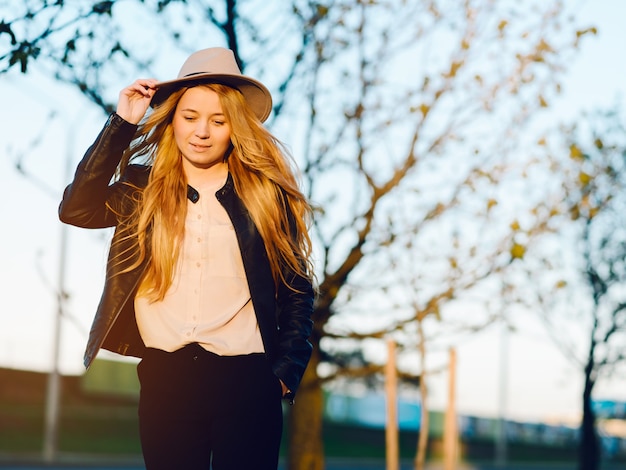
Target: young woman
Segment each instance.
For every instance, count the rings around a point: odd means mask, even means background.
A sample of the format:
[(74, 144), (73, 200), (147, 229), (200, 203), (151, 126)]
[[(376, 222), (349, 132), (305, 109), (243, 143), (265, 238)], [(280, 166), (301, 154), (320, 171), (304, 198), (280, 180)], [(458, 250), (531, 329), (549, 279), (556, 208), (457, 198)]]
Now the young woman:
[(62, 222), (86, 228), (116, 227), (110, 248), (104, 291), (96, 313), (85, 354), (85, 364), (88, 368), (100, 348), (142, 358), (137, 369), (141, 386), (139, 406), (140, 437), (147, 469), (273, 469), (277, 468), (282, 426), (281, 397), (292, 401), (310, 357), (313, 301), (311, 243), (306, 229), (312, 210), (300, 190), (284, 149), (262, 124), (271, 111), (271, 95), (263, 84), (240, 73), (230, 49), (214, 48), (196, 52), (187, 59), (176, 80), (161, 82), (141, 78), (120, 92), (118, 107), (79, 164), (72, 183), (66, 188), (59, 210)]

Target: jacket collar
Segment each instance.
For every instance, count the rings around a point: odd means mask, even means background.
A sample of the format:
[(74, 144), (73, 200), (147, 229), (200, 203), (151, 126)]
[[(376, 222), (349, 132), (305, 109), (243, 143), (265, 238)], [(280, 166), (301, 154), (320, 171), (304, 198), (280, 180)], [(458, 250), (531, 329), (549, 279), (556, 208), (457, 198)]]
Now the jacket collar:
[[(219, 189), (217, 193), (222, 196), (233, 189), (234, 183), (230, 171), (227, 176), (227, 179), (223, 187)], [(190, 185), (188, 183), (187, 188), (187, 198), (194, 204), (198, 202), (200, 198), (200, 195), (198, 191)]]

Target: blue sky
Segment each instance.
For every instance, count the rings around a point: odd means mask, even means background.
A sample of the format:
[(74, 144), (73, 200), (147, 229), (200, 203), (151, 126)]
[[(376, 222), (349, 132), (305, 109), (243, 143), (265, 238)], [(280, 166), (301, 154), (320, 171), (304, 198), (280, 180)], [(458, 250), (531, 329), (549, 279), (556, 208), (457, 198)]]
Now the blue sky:
[[(61, 228), (56, 212), (62, 189), (69, 179), (61, 163), (68, 157), (73, 166), (86, 147), (90, 144), (104, 121), (102, 114), (96, 110), (80, 106), (85, 104), (71, 88), (52, 83), (43, 76), (11, 74), (0, 77), (4, 102), (0, 112), (3, 124), (1, 139), (0, 180), (2, 208), (7, 217), (1, 246), (0, 293), (4, 301), (0, 319), (0, 366), (41, 370), (48, 370), (51, 365), (53, 319), (56, 312), (55, 290), (59, 282), (60, 261), (59, 252)], [(507, 337), (508, 358), (505, 408), (510, 417), (529, 420), (575, 420), (580, 408), (581, 376), (558, 352), (539, 324), (527, 323), (518, 334)], [(563, 95), (552, 109), (556, 119), (572, 120), (583, 111), (612, 106), (618, 100), (623, 104), (626, 93), (626, 30), (622, 25), (626, 14), (626, 2), (619, 0), (589, 0), (581, 4), (579, 15), (581, 26), (597, 26), (599, 33), (585, 42), (563, 85)], [(65, 274), (71, 298), (68, 304), (68, 318), (63, 322), (61, 358), (62, 370), (67, 373), (80, 373), (84, 346), (92, 315), (99, 299), (106, 256), (106, 234), (66, 228), (70, 247)], [(499, 411), (499, 392), (501, 388), (501, 332), (494, 327), (458, 347), (458, 410), (465, 414), (494, 415)], [(596, 397), (626, 400), (626, 383), (598, 383)], [(442, 407), (445, 396), (446, 379), (440, 376), (432, 383), (433, 407)], [(14, 167), (21, 155), (23, 168), (47, 188), (19, 174)], [(50, 119), (50, 109), (56, 109), (62, 119)]]

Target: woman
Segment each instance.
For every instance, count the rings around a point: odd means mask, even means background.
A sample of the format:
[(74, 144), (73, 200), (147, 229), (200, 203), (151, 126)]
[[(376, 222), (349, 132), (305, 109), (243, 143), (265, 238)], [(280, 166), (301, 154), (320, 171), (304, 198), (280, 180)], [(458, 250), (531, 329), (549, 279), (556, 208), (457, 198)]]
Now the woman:
[(193, 53), (185, 62), (177, 79), (159, 83), (152, 79), (140, 79), (120, 92), (117, 109), (77, 167), (73, 182), (66, 189), (59, 210), (62, 222), (86, 228), (116, 227), (109, 253), (105, 285), (85, 353), (85, 364), (88, 368), (100, 348), (143, 358), (137, 367), (141, 386), (139, 409), (140, 434), (146, 469), (237, 469), (276, 469), (282, 429), (281, 396), (292, 401), (309, 359), (314, 294), (312, 286), (311, 245), (306, 226), (312, 210), (299, 189), (282, 145), (261, 125), (271, 111), (271, 95), (263, 84), (240, 73), (231, 50), (212, 48)]

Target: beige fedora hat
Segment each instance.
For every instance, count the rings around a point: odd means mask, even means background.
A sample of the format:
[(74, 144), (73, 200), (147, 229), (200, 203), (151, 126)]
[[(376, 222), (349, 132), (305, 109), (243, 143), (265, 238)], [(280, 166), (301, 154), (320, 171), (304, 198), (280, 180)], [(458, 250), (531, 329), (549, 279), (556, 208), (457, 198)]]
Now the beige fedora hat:
[(194, 53), (184, 62), (176, 79), (157, 83), (157, 91), (150, 103), (154, 106), (159, 104), (172, 92), (189, 82), (214, 83), (222, 84), (239, 90), (244, 96), (249, 105), (261, 122), (266, 120), (272, 110), (272, 99), (269, 90), (260, 82), (242, 74), (236, 62), (233, 52), (229, 49), (217, 47), (200, 50)]

